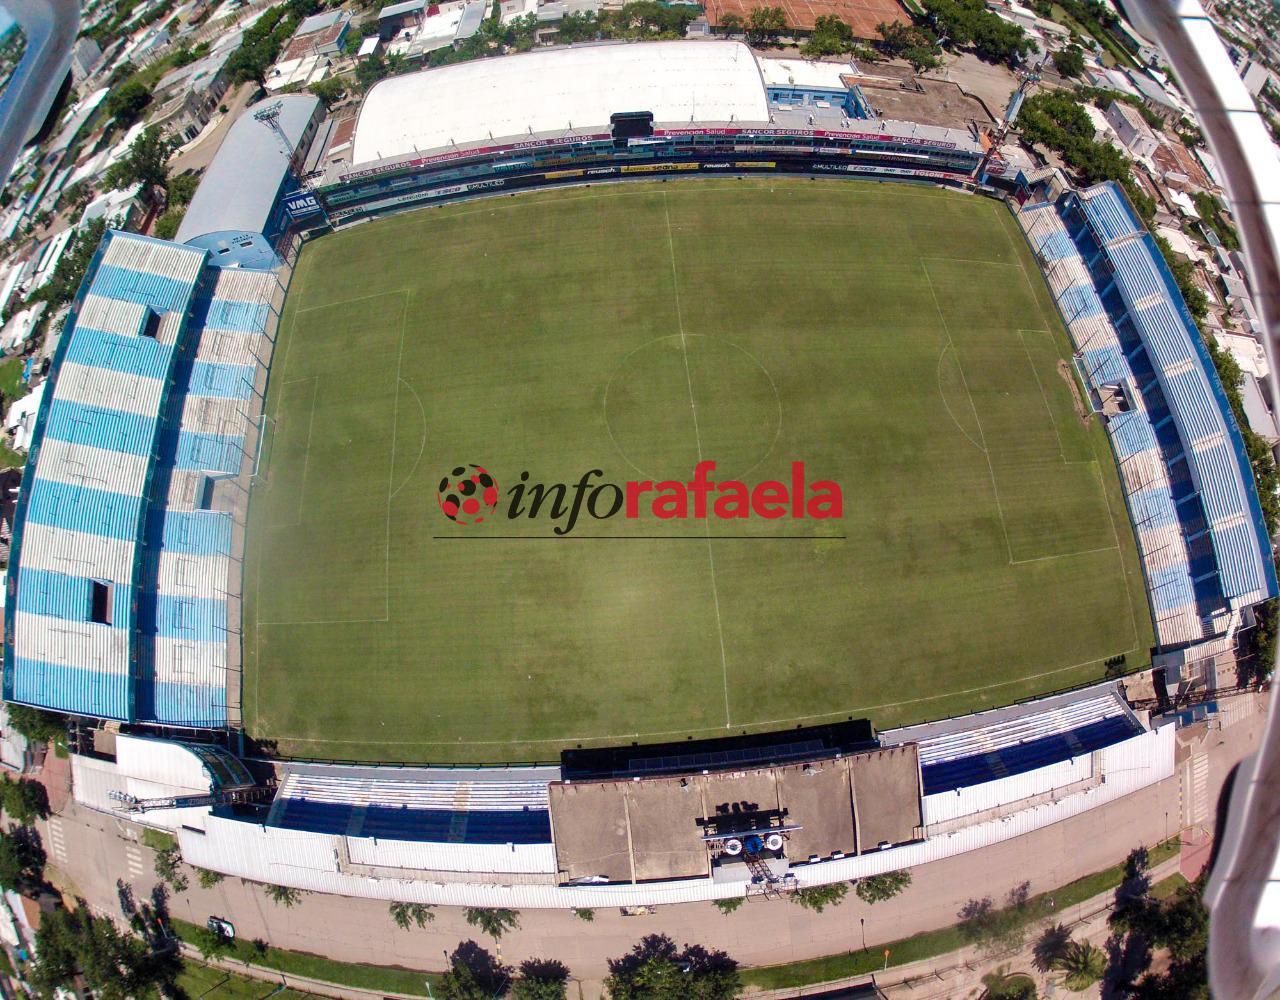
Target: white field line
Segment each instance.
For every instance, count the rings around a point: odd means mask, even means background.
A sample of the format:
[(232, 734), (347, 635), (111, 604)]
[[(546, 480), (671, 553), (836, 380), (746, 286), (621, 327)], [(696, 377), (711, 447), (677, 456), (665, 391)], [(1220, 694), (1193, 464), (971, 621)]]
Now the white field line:
[[(699, 462), (704, 461), (696, 405), (693, 392), (686, 337), (683, 321), (672, 228), (665, 189), (663, 193), (664, 214), (666, 221), (673, 285), (674, 298), (681, 341), (683, 358)], [(703, 522), (707, 536), (707, 549), (722, 668), (722, 681), (726, 721), (725, 728), (731, 727), (727, 663), (723, 627), (718, 596), (718, 588), (713, 550), (710, 535), (710, 519)]]

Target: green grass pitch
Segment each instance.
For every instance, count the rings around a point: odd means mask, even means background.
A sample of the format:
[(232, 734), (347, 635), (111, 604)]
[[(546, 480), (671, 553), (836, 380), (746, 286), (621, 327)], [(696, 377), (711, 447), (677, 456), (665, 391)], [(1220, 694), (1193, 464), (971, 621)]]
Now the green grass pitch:
[[(460, 762), (553, 760), (564, 746), (709, 736), (868, 716), (879, 728), (967, 712), (1102, 677), (1105, 658), (1126, 653), (1130, 667), (1145, 663), (1153, 633), (1130, 526), (1103, 428), (1080, 418), (1064, 365), (1068, 342), (1034, 261), (1006, 208), (987, 199), (922, 188), (848, 181), (712, 180), (547, 191), (408, 213), (322, 238), (303, 251), (286, 303), (268, 391), (269, 430), (251, 503), (246, 568), (244, 711), (249, 732), (291, 755), (369, 760)], [(572, 482), (593, 467), (608, 480), (689, 478), (699, 454), (718, 461), (717, 478), (788, 480), (792, 460), (844, 487), (841, 521), (581, 521), (574, 535), (703, 535), (689, 540), (485, 540), (484, 534), (548, 535), (547, 521), (497, 519), (462, 529), (439, 512), (437, 483), (461, 462), (487, 466), (504, 492), (525, 469), (536, 482)], [(735, 534), (824, 537), (732, 539)]]

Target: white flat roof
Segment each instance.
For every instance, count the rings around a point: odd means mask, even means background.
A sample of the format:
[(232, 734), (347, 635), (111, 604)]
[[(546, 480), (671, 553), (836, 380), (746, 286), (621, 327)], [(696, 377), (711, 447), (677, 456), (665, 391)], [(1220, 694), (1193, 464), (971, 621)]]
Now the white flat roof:
[(859, 72), (848, 62), (827, 62), (796, 59), (779, 59), (763, 57), (758, 60), (766, 86), (776, 87), (791, 86), (836, 89), (847, 89), (840, 76)]
[(525, 53), (446, 66), (383, 80), (370, 90), (361, 111), (354, 139), (353, 164), (425, 150), (523, 134), (608, 125), (611, 113), (631, 111), (652, 111), (655, 122), (768, 122), (769, 109), (761, 72), (749, 48), (738, 42), (657, 42), (590, 45)]

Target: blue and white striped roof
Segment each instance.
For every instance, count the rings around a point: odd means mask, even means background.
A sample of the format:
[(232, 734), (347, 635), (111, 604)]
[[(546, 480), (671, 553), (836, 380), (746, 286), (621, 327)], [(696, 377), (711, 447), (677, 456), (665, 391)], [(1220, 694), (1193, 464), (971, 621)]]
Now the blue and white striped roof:
[[(133, 717), (133, 679), (137, 672), (137, 611), (139, 582), (139, 546), (173, 365), (187, 325), (189, 305), (207, 257), (204, 251), (114, 231), (103, 240), (69, 322), (43, 400), (29, 457), (10, 568), (6, 634), (5, 697), (64, 711), (128, 720)], [(90, 613), (93, 583), (109, 587), (109, 624), (94, 622)]]
[(1270, 547), (1244, 445), (1214, 367), (1162, 254), (1150, 235), (1139, 229), (1117, 186), (1109, 182), (1082, 193), (1079, 202), (1110, 263), (1116, 286), (1150, 361), (1182, 441), (1191, 475), (1202, 501), (1218, 565), (1223, 596), (1237, 608), (1277, 594), (1277, 585)]

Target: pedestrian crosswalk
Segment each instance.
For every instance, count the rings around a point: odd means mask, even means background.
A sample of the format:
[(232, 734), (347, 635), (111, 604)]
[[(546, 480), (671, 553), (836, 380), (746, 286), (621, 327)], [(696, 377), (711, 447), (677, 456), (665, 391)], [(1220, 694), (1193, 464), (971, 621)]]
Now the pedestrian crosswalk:
[(1191, 757), (1183, 766), (1182, 785), (1183, 827), (1195, 827), (1209, 823), (1212, 805), (1209, 792), (1209, 762), (1207, 754), (1201, 753)]
[(136, 879), (142, 875), (145, 870), (142, 852), (138, 845), (132, 842), (127, 842), (125, 847), (126, 863), (128, 871), (128, 882)]
[(65, 866), (67, 859), (65, 839), (60, 818), (52, 817), (47, 824), (50, 852), (55, 863)]

